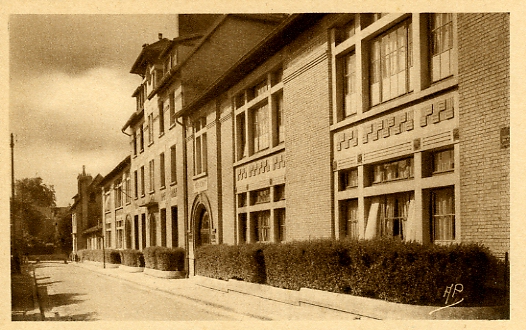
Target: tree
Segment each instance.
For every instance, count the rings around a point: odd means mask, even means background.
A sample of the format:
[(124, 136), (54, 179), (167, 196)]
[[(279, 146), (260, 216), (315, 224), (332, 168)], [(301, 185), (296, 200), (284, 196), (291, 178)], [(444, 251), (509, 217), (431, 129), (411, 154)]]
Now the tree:
[(17, 180), (15, 184), (15, 197), (13, 203), (14, 218), (17, 223), (18, 231), (16, 234), (16, 238), (19, 243), (21, 248), (25, 249), (29, 246), (34, 245), (45, 244), (48, 237), (46, 220), (48, 220), (51, 211), (51, 207), (55, 207), (55, 191), (53, 186), (44, 184), (42, 178), (38, 177), (34, 178), (25, 178), (21, 180)]
[(72, 249), (72, 227), (71, 212), (64, 212), (58, 220), (58, 246), (61, 248), (62, 252), (67, 252), (69, 253)]

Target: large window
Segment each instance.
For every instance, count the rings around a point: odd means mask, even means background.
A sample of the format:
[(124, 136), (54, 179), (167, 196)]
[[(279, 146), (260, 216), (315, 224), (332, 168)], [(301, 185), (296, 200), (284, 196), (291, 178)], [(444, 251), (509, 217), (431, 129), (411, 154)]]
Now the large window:
[(141, 124), (139, 128), (139, 140), (140, 152), (143, 152), (144, 150), (144, 131), (143, 124)]
[(115, 195), (115, 208), (119, 208), (123, 206), (123, 202), (122, 195), (123, 195), (122, 190), (122, 181), (123, 180), (119, 179), (115, 181), (114, 193)]
[(141, 166), (140, 170), (141, 182), (141, 196), (144, 196), (145, 194), (145, 173), (144, 166)]
[(442, 241), (450, 241), (455, 239), (455, 216), (454, 193), (454, 189), (452, 188), (433, 190), (431, 194), (432, 204), (431, 234), (433, 242)]
[(282, 242), (286, 240), (286, 212), (284, 208), (280, 209), (275, 209), (276, 224), (277, 230), (277, 240), (278, 242)]
[(134, 184), (135, 182), (134, 189), (134, 197), (137, 198), (138, 198), (139, 185), (138, 178), (138, 172), (136, 171), (134, 171)]
[(277, 93), (273, 98), (273, 104), (275, 116), (276, 126), (275, 132), (276, 140), (275, 145), (279, 144), (285, 141), (285, 126), (283, 110), (283, 93)]
[(384, 33), (378, 37), (372, 40), (370, 51), (370, 97), (372, 106), (378, 104), (409, 92), (413, 89), (410, 78), (413, 68), (412, 25), (409, 19)]
[(358, 239), (359, 235), (358, 226), (358, 201), (356, 199), (352, 200), (343, 201), (341, 205), (341, 235), (347, 237), (354, 239)]
[(341, 76), (342, 84), (342, 97), (341, 101), (342, 114), (344, 118), (357, 113), (358, 98), (360, 94), (358, 91), (356, 73), (356, 55), (353, 53), (345, 56), (340, 60), (341, 69), (340, 67), (342, 78)]
[(398, 160), (379, 164), (373, 165), (373, 183), (380, 183), (398, 180), (403, 179), (413, 178), (414, 175), (413, 170), (413, 158), (406, 159)]
[(177, 166), (176, 159), (176, 145), (174, 145), (170, 147), (170, 159), (171, 183), (173, 184), (177, 182), (177, 175), (176, 164)]
[(116, 247), (117, 249), (121, 249), (124, 248), (124, 227), (123, 220), (121, 219), (116, 221)]
[(153, 159), (149, 161), (149, 190), (150, 192), (154, 192), (155, 188), (155, 176), (154, 161)]
[(171, 209), (171, 215), (172, 243), (172, 247), (178, 247), (178, 211), (177, 207), (172, 206)]
[(237, 144), (237, 155), (238, 155), (237, 159), (239, 160), (244, 158), (248, 156), (248, 148), (246, 134), (247, 134), (246, 127), (246, 120), (245, 113), (241, 113), (236, 117), (237, 137), (238, 135)]
[(161, 238), (161, 245), (162, 247), (166, 247), (167, 234), (166, 229), (166, 209), (161, 209), (160, 212), (160, 224), (161, 230), (160, 228)]
[(262, 211), (253, 213), (252, 215), (255, 226), (255, 236), (258, 242), (270, 242), (270, 229), (271, 231), (270, 222), (270, 211), (266, 211)]
[(131, 202), (131, 181), (130, 174), (131, 173), (127, 172), (125, 174), (125, 199), (127, 204)]
[(159, 168), (160, 174), (160, 187), (163, 188), (165, 187), (165, 155), (166, 154), (162, 153), (160, 155), (160, 170)]
[(164, 102), (159, 102), (159, 135), (165, 134), (164, 133), (165, 130), (164, 125), (165, 125), (164, 122)]
[(438, 151), (433, 154), (433, 174), (439, 173), (446, 172), (454, 170), (454, 149), (448, 149), (446, 150)]
[(137, 155), (137, 133), (135, 130), (132, 135), (133, 154), (134, 156)]
[(284, 111), (284, 96), (282, 87), (283, 69), (279, 67), (268, 73), (255, 84), (234, 96), (232, 100), (233, 105), (236, 110), (235, 122), (236, 156), (236, 160), (240, 160), (279, 145), (285, 141), (286, 129)]
[(339, 190), (341, 191), (353, 188), (358, 187), (358, 168), (355, 168), (351, 169), (341, 170), (339, 173)]
[(148, 117), (148, 143), (151, 144), (153, 143), (154, 136), (153, 121), (153, 114), (149, 114)]
[(149, 217), (149, 231), (150, 235), (149, 246), (156, 246), (157, 244), (157, 239), (156, 235), (157, 231), (157, 226), (155, 216), (152, 212)]
[(195, 143), (194, 156), (194, 174), (197, 175), (207, 172), (207, 146), (206, 123), (206, 117), (202, 117), (194, 123), (194, 139)]
[(176, 116), (175, 115), (175, 92), (171, 92), (169, 96), (169, 102), (170, 122), (170, 126), (175, 125)]
[(251, 198), (251, 205), (253, 205), (265, 203), (269, 203), (270, 201), (270, 188), (266, 188), (254, 191), (253, 190), (250, 194)]
[(380, 226), (379, 228), (380, 232), (379, 233), (381, 237), (396, 237), (402, 239), (406, 238), (407, 234), (407, 230), (406, 227), (409, 214), (409, 208), (411, 200), (411, 193), (401, 193), (390, 195), (380, 197), (379, 210), (379, 222)]
[(442, 13), (440, 14), (432, 14), (430, 21), (431, 43), (431, 68), (432, 80), (433, 82), (449, 76), (453, 74), (452, 65), (453, 32), (453, 14), (449, 13)]
[[(105, 228), (105, 244), (106, 248), (111, 248), (112, 237), (111, 228), (111, 223), (106, 223)], [(91, 249), (95, 249), (96, 248), (95, 246)]]
[(269, 117), (268, 104), (265, 104), (252, 110), (252, 119), (253, 127), (252, 125), (253, 143), (253, 147), (254, 153), (261, 151), (269, 147)]

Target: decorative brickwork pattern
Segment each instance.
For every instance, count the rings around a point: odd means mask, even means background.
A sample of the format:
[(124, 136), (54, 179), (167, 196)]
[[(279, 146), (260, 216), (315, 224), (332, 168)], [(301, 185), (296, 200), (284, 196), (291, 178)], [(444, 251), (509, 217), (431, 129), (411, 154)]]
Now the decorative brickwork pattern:
[(382, 138), (387, 138), (393, 135), (397, 135), (403, 132), (410, 131), (414, 129), (414, 114), (413, 110), (409, 110), (400, 114), (394, 115), (390, 115), (380, 119), (376, 120), (371, 123), (364, 124), (363, 135), (363, 144), (365, 144), (372, 140), (372, 141), (376, 141)]
[(420, 126), (423, 127), (427, 126), (429, 124), (436, 124), (442, 121), (447, 120), (454, 118), (454, 103), (453, 96), (444, 100), (438, 101), (433, 104), (428, 105), (420, 109)]
[(350, 147), (354, 147), (358, 146), (358, 129), (351, 129), (353, 130), (348, 130), (337, 134), (336, 137), (336, 143), (337, 151), (341, 151), (343, 149), (349, 149)]
[(461, 209), (460, 220), (462, 241), (482, 242), (492, 250), (502, 256), (510, 247), (510, 148), (501, 148), (500, 137), (501, 128), (510, 126), (510, 36), (509, 32), (510, 26), (509, 13), (492, 13), (490, 14), (458, 14), (459, 74), (460, 172), (460, 191)]

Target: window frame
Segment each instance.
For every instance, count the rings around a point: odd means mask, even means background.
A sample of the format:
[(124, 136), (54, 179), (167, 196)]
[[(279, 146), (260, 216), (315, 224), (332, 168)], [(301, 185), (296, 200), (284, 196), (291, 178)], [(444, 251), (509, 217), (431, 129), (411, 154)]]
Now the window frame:
[[(451, 76), (454, 74), (454, 62), (455, 34), (454, 13), (435, 13), (429, 15), (428, 25), (429, 45), (429, 75), (432, 84)], [(448, 44), (445, 48), (441, 47), (445, 45), (440, 45), (440, 49), (437, 49), (437, 45), (438, 33), (442, 33), (444, 29), (447, 31), (443, 34), (447, 34)], [(442, 62), (447, 62), (448, 69), (445, 71), (441, 70), (445, 64), (447, 64)], [(439, 19), (438, 20), (438, 15), (440, 15), (440, 26), (435, 25)], [(442, 39), (440, 43), (444, 43), (444, 35), (441, 35)], [(434, 70), (439, 65), (438, 72)], [(447, 22), (443, 19), (447, 17)]]
[[(445, 187), (431, 190), (431, 203), (430, 226), (430, 238), (432, 243), (451, 242), (456, 240), (456, 229), (455, 198), (455, 194), (454, 187)], [(440, 194), (447, 194), (446, 198), (449, 198), (449, 204), (444, 207), (449, 208), (452, 213), (440, 213), (439, 207), (437, 207), (437, 199)], [(445, 233), (437, 234), (437, 219), (443, 220), (445, 219), (443, 226), (447, 228)], [(437, 238), (437, 236), (442, 236), (441, 238)]]
[(149, 162), (149, 192), (152, 193), (155, 191), (155, 166), (154, 159), (151, 159)]
[[(412, 73), (415, 69), (414, 62), (414, 53), (412, 29), (413, 25), (412, 18), (408, 17), (401, 22), (380, 33), (369, 41), (369, 101), (371, 107), (387, 102), (401, 96), (408, 94), (414, 90), (414, 81), (411, 79)], [(400, 36), (398, 31), (403, 31), (404, 35), (404, 44), (399, 47)], [(391, 90), (396, 86), (396, 92)], [(404, 55), (398, 55), (403, 52)], [(403, 65), (404, 69), (400, 69)]]
[(162, 153), (161, 153), (159, 157), (160, 159), (160, 170), (159, 168), (160, 174), (160, 188), (162, 189), (166, 187), (165, 168), (165, 156), (164, 152)]
[(202, 175), (206, 175), (208, 168), (207, 142), (207, 138), (206, 117), (203, 116), (196, 120), (193, 125), (194, 133), (194, 176)]
[(172, 184), (176, 184), (177, 182), (177, 164), (176, 159), (177, 161), (176, 154), (176, 146), (175, 144), (170, 147), (170, 153), (171, 161), (170, 166), (171, 164), (170, 173), (171, 177), (170, 179), (170, 183)]

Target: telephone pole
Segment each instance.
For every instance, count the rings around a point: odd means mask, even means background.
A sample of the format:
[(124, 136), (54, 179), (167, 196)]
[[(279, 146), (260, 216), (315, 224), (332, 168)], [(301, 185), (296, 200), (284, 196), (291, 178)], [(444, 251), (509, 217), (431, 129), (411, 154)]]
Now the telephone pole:
[(17, 248), (16, 235), (17, 227), (15, 217), (15, 213), (14, 209), (15, 205), (15, 190), (14, 167), (14, 136), (11, 132), (11, 139), (10, 143), (11, 151), (11, 193), (10, 214), (11, 244), (11, 272), (16, 273), (20, 273), (20, 261), (19, 252)]

